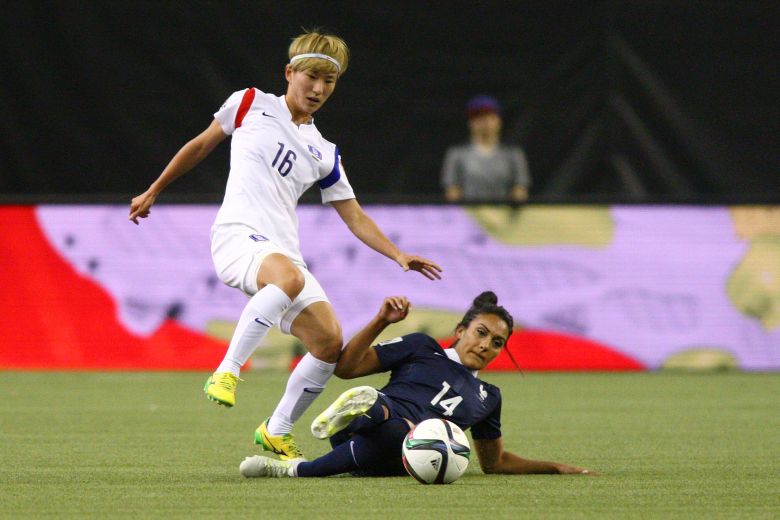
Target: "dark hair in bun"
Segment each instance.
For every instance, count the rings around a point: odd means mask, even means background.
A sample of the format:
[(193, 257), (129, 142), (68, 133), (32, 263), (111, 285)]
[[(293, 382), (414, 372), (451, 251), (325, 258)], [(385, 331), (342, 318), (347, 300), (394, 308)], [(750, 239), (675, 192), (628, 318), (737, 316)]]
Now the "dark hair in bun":
[(491, 291), (485, 291), (477, 296), (474, 300), (472, 305), (475, 306), (496, 305), (498, 301), (497, 295)]
[(510, 313), (503, 307), (498, 304), (498, 299), (495, 293), (491, 291), (484, 291), (474, 299), (472, 305), (463, 317), (458, 326), (468, 327), (471, 322), (476, 316), (484, 314), (494, 314), (503, 320), (507, 324), (510, 336), (513, 328), (513, 319)]

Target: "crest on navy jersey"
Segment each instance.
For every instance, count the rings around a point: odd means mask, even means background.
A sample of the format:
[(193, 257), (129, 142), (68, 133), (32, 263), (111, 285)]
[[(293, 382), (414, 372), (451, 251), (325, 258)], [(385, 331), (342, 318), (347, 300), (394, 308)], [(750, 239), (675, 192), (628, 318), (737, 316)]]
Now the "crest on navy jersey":
[(311, 145), (308, 145), (308, 149), (313, 157), (318, 160), (322, 160), (322, 154), (318, 149)]
[(396, 343), (403, 341), (403, 337), (398, 337), (386, 340), (385, 340), (378, 343), (378, 345), (386, 345)]

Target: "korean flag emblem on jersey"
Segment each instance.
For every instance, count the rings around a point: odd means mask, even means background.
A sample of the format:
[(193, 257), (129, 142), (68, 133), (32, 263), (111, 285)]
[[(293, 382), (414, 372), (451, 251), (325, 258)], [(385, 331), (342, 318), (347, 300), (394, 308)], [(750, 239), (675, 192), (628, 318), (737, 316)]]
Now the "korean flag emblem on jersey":
[(321, 161), (322, 159), (322, 154), (318, 149), (311, 145), (308, 145), (308, 149), (312, 156), (316, 159)]

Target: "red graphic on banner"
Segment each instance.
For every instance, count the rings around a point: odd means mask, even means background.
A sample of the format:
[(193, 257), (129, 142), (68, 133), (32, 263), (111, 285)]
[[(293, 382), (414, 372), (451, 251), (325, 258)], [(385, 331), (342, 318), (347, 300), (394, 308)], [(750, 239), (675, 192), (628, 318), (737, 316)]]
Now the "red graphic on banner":
[(224, 343), (186, 329), (173, 320), (168, 320), (152, 336), (144, 338), (133, 335), (117, 321), (115, 303), (101, 287), (78, 273), (52, 249), (36, 221), (33, 207), (9, 206), (0, 209), (0, 216), (4, 223), (3, 253), (0, 257), (0, 333), (2, 337), (0, 353), (0, 368), (61, 369), (211, 370), (220, 362), (226, 347)]
[[(515, 330), (504, 349), (485, 370), (492, 371), (516, 371), (517, 368), (506, 351), (508, 348), (522, 371), (641, 371), (647, 369), (641, 363), (608, 347), (587, 339), (558, 333), (535, 330)], [(439, 341), (442, 346), (450, 346), (455, 338), (449, 338)]]
[[(508, 346), (522, 369), (545, 371), (560, 370), (623, 371), (638, 371), (647, 368), (639, 362), (609, 347), (587, 339), (558, 333), (534, 330), (525, 330), (510, 339)], [(494, 362), (493, 370), (510, 370), (514, 369), (506, 354), (502, 353)]]

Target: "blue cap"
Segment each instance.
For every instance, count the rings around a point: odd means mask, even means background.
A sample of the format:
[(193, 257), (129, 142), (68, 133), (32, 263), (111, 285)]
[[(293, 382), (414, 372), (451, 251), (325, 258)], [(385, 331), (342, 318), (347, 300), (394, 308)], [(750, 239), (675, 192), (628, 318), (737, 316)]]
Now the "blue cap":
[(500, 114), (501, 109), (498, 101), (494, 97), (486, 95), (478, 95), (467, 102), (467, 114), (469, 118), (482, 114), (491, 113)]

